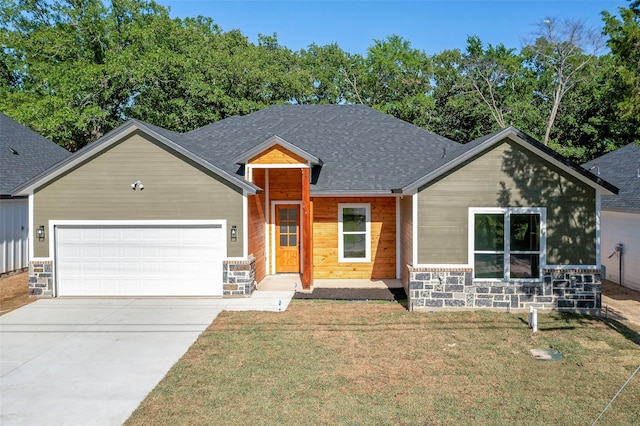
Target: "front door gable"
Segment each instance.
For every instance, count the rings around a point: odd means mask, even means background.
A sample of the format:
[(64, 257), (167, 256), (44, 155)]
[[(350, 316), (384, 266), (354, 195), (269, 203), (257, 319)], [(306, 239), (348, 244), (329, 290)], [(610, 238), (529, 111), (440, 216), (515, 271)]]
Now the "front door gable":
[(246, 164), (262, 166), (269, 165), (299, 166), (306, 167), (317, 165), (321, 165), (322, 161), (317, 157), (290, 143), (276, 135), (274, 135), (263, 142), (246, 151), (238, 156), (232, 161), (236, 164)]
[(284, 164), (289, 165), (304, 165), (308, 164), (306, 159), (285, 148), (279, 144), (275, 144), (247, 161), (250, 165), (255, 165), (259, 164), (263, 165), (267, 164), (280, 165)]

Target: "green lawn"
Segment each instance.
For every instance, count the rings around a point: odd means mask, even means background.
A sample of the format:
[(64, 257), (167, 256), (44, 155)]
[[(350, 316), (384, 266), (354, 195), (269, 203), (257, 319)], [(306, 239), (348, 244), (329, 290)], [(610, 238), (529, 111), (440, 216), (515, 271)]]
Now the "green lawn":
[[(223, 312), (131, 416), (126, 424), (187, 424), (191, 425), (236, 424), (273, 425), (295, 424), (412, 425), (446, 425), (451, 424), (590, 425), (640, 363), (640, 335), (616, 322), (559, 313), (539, 315), (539, 332), (534, 336), (526, 325), (527, 315), (481, 311), (463, 312), (410, 313), (395, 303), (293, 301), (285, 313), (246, 312)], [(639, 373), (627, 386), (598, 423), (604, 425), (640, 425), (640, 377)], [(531, 356), (530, 348), (557, 349), (565, 356), (561, 361), (538, 361)]]

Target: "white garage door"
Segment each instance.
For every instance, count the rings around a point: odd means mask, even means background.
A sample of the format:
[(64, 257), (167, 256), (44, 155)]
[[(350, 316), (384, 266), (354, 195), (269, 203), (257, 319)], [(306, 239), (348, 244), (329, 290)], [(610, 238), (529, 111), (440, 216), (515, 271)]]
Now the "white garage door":
[(225, 232), (221, 224), (202, 225), (128, 225), (56, 226), (56, 272), (58, 296), (222, 296), (222, 262), (226, 255)]

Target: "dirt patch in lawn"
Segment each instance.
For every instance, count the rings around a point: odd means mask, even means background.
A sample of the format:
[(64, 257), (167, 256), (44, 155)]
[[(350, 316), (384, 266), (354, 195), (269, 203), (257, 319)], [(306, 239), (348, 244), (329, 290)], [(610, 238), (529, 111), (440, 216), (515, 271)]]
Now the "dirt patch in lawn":
[(627, 288), (608, 280), (602, 280), (602, 315), (615, 320), (619, 321), (640, 332), (640, 292)]
[[(602, 319), (556, 312), (538, 315), (539, 333), (533, 334), (526, 326), (527, 315), (481, 311), (469, 312), (409, 312), (396, 302), (346, 302), (293, 300), (285, 313), (222, 312), (133, 414), (126, 424), (400, 424), (467, 424), (578, 425), (591, 424), (640, 362), (640, 336), (623, 325)], [(640, 413), (637, 409), (640, 381), (638, 376), (626, 388), (599, 423), (603, 425), (640, 424)], [(563, 354), (563, 360), (541, 362), (532, 357), (530, 350), (535, 348), (555, 350)]]
[(1, 278), (0, 279), (0, 315), (4, 314), (32, 302), (32, 301), (37, 300), (35, 297), (30, 297), (28, 293), (28, 272), (24, 272)]

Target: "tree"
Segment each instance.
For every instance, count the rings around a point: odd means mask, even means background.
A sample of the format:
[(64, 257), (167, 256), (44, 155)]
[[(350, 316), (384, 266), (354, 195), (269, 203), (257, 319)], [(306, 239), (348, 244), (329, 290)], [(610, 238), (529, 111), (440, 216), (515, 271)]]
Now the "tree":
[(433, 56), (435, 85), (432, 95), (435, 101), (434, 116), (439, 117), (436, 131), (461, 141), (468, 141), (498, 129), (513, 125), (527, 132), (535, 134), (540, 116), (532, 101), (535, 79), (532, 71), (523, 65), (524, 58), (502, 45), (495, 46), (489, 45), (485, 48), (478, 37), (468, 37), (466, 51), (450, 50)]
[(410, 42), (396, 35), (392, 35), (383, 40), (375, 40), (373, 46), (369, 47), (364, 61), (365, 73), (360, 80), (359, 100), (364, 103), (381, 111), (418, 125), (424, 120), (424, 111), (430, 110), (433, 106), (432, 99), (428, 96), (430, 89), (431, 65), (429, 57), (422, 51), (412, 48)]
[(466, 53), (463, 57), (462, 72), (469, 87), (480, 99), (490, 112), (493, 119), (501, 129), (508, 126), (511, 106), (516, 102), (520, 75), (521, 61), (514, 53), (514, 49), (507, 49), (502, 43), (494, 47), (490, 43), (485, 51), (479, 37), (468, 37)]
[(557, 140), (562, 140), (561, 144), (552, 141), (551, 146), (561, 154), (578, 163), (583, 163), (612, 150), (622, 145), (629, 130), (627, 125), (618, 119), (618, 115), (615, 110), (615, 103), (609, 102), (616, 97), (616, 90), (610, 79), (615, 71), (611, 55), (604, 55), (599, 57), (597, 61), (589, 65), (587, 71), (592, 78), (583, 81), (568, 93), (563, 100), (558, 116), (554, 125), (554, 133)]
[(431, 119), (425, 127), (434, 132), (460, 142), (467, 142), (487, 133), (487, 129), (491, 129), (492, 119), (486, 107), (478, 101), (478, 97), (473, 96), (463, 71), (465, 59), (463, 53), (458, 49), (444, 51), (432, 56), (434, 86), (431, 94), (434, 104), (431, 114)]
[[(629, 9), (620, 8), (620, 19), (607, 12), (603, 12), (603, 18), (605, 23), (604, 32), (609, 37), (608, 44), (614, 58), (616, 73), (613, 80), (620, 96), (616, 100), (621, 119), (628, 120), (636, 124), (636, 128), (640, 129), (640, 1), (632, 2)], [(640, 136), (640, 130), (638, 130), (635, 137)]]
[(580, 82), (590, 76), (585, 70), (589, 64), (596, 61), (597, 55), (603, 46), (602, 37), (595, 31), (586, 27), (580, 22), (567, 20), (558, 22), (554, 19), (547, 18), (538, 27), (535, 43), (526, 47), (522, 51), (528, 58), (529, 65), (538, 75), (538, 92), (543, 102), (549, 108), (543, 141), (545, 145), (549, 144), (550, 136), (564, 96)]
[(75, 150), (98, 138), (128, 118), (138, 118), (171, 130), (186, 131), (237, 114), (246, 114), (269, 105), (309, 97), (311, 93), (311, 74), (301, 67), (298, 56), (278, 43), (276, 36), (260, 36), (258, 45), (252, 44), (238, 30), (224, 32), (209, 18), (171, 19), (165, 9), (147, 0), (113, 0), (107, 3), (97, 0), (53, 0), (49, 1), (3, 1), (0, 11), (0, 42), (3, 65), (0, 69), (0, 108), (10, 116), (71, 150)]
[(335, 43), (323, 46), (319, 46), (314, 43), (308, 46), (307, 50), (302, 50), (297, 53), (302, 67), (310, 72), (312, 77), (312, 93), (308, 98), (296, 100), (301, 103), (338, 104), (360, 102), (358, 88), (358, 78), (362, 73), (362, 59), (360, 55), (353, 55), (344, 51)]
[(15, 119), (30, 126), (45, 136), (71, 150), (79, 148), (115, 127), (122, 121), (124, 112), (137, 88), (138, 66), (126, 59), (139, 56), (138, 41), (145, 28), (152, 27), (157, 19), (169, 18), (167, 12), (152, 1), (132, 0), (112, 0), (109, 8), (98, 0), (57, 0), (53, 1), (3, 1), (0, 11), (0, 45), (9, 70), (1, 88), (0, 107)]
[(209, 18), (200, 17), (171, 21), (164, 27), (156, 26), (147, 33), (149, 37), (147, 51), (144, 83), (131, 106), (126, 110), (127, 116), (141, 119), (172, 130), (183, 132), (235, 115), (244, 115), (269, 105), (307, 97), (310, 92), (310, 74), (301, 67), (298, 58), (289, 50), (279, 45), (276, 36), (261, 36), (257, 46), (253, 44), (238, 30), (224, 32)]

